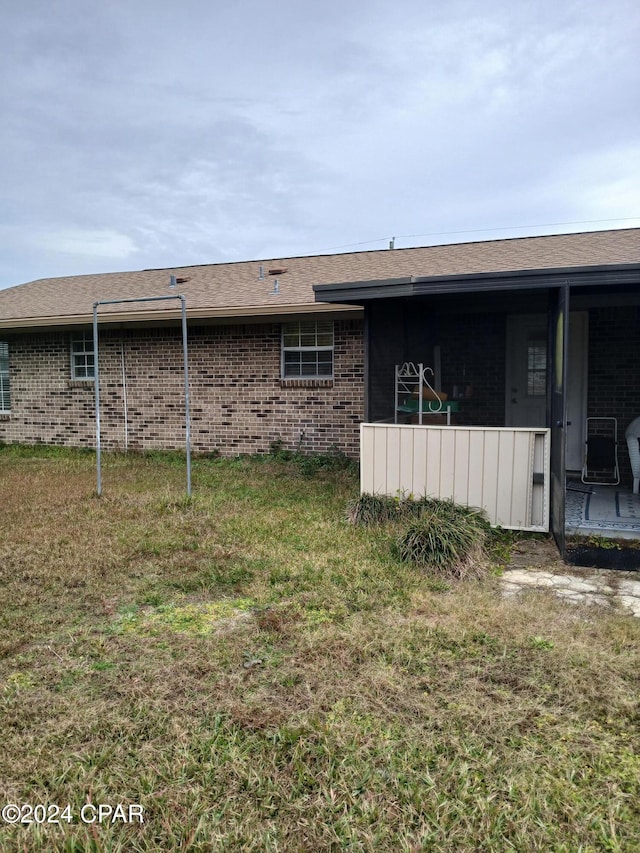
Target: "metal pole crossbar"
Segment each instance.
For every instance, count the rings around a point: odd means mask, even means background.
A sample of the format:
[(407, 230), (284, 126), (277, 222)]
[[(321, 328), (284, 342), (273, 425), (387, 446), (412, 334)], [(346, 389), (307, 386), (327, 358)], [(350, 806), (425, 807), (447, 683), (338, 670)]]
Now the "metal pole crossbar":
[(147, 302), (177, 299), (181, 301), (181, 312), (185, 401), (186, 453), (187, 477), (187, 495), (191, 497), (191, 455), (190, 422), (190, 406), (187, 337), (186, 308), (186, 298), (182, 295), (177, 295), (120, 299), (116, 300), (104, 300), (93, 302), (93, 330), (95, 403), (96, 437), (97, 487), (98, 497), (102, 492), (101, 459), (100, 395), (99, 386), (98, 318), (98, 306), (140, 302)]

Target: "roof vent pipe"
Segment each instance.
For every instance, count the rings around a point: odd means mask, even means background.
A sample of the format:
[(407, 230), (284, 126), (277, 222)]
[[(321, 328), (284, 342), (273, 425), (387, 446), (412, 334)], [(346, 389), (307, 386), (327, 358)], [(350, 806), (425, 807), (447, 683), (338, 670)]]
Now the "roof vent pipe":
[(395, 248), (395, 237), (392, 237), (389, 243), (389, 249), (392, 250)]
[(171, 275), (170, 278), (170, 282), (169, 287), (171, 288), (175, 288), (177, 281), (176, 277), (175, 275)]

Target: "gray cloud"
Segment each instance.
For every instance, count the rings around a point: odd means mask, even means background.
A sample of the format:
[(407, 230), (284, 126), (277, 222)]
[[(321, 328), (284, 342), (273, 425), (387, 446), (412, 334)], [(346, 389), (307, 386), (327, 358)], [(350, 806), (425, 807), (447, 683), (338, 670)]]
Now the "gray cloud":
[(460, 0), (445, 4), (401, 0), (393, 6), (380, 2), (279, 3), (268, 7), (254, 0), (223, 4), (192, 0), (179, 4), (146, 0), (104, 4), (60, 0), (55, 5), (34, 0), (25, 5), (6, 4), (0, 15), (7, 38), (0, 62), (2, 189), (0, 196), (0, 287), (48, 275), (307, 253), (392, 235), (485, 229), (541, 223), (640, 217), (640, 66), (636, 58), (640, 9), (628, 1), (518, 4), (495, 0), (481, 6)]

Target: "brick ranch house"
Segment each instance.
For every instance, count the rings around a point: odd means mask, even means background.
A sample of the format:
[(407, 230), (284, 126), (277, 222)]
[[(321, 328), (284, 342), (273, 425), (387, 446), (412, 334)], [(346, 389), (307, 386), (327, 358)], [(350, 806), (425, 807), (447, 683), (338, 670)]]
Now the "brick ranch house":
[[(226, 455), (267, 451), (273, 441), (304, 452), (326, 452), (336, 448), (356, 458), (359, 454), (360, 422), (394, 420), (394, 366), (407, 360), (435, 367), (435, 381), (450, 398), (460, 398), (452, 422), (457, 425), (558, 427), (564, 431), (562, 441), (552, 434), (552, 445), (563, 446), (562, 472), (581, 469), (586, 417), (615, 416), (620, 430), (620, 467), (623, 484), (632, 482), (623, 431), (640, 412), (640, 228), (414, 248), (265, 260), (39, 280), (0, 291), (0, 441), (93, 447), (95, 441), (92, 320), (94, 302), (184, 294), (188, 327), (192, 449)], [(99, 338), (102, 447), (133, 450), (183, 447), (185, 438), (180, 307), (177, 301), (106, 305), (99, 308)], [(565, 369), (565, 382), (551, 382)]]

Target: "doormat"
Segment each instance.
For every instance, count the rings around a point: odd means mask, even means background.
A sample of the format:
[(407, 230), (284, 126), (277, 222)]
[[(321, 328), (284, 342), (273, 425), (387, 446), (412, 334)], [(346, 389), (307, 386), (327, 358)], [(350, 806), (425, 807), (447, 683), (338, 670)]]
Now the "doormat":
[(586, 495), (584, 505), (584, 520), (588, 522), (612, 523), (631, 522), (637, 522), (640, 530), (640, 495), (626, 493), (615, 490), (595, 490), (590, 494)]
[(629, 571), (640, 571), (640, 548), (634, 548), (617, 545), (610, 547), (599, 547), (588, 544), (566, 544), (565, 562), (573, 566), (603, 569), (615, 569)]

